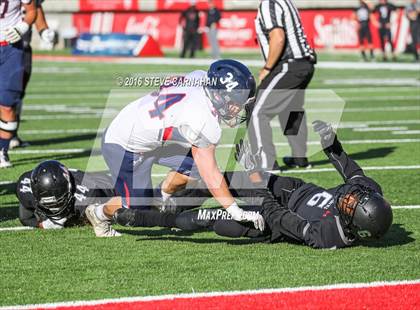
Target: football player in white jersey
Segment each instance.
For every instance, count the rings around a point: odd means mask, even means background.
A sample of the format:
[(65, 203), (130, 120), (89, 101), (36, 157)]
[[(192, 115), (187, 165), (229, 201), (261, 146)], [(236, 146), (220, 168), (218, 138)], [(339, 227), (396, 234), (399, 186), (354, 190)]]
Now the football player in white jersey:
[[(11, 166), (8, 156), (8, 152), (10, 141), (17, 129), (16, 107), (19, 103), (23, 89), (23, 81), (24, 65), (22, 36), (27, 32), (36, 19), (36, 7), (33, 0), (0, 0), (0, 168), (6, 168)], [(23, 17), (21, 8), (22, 4), (27, 14)]]
[[(185, 83), (181, 85), (177, 83), (170, 87), (163, 87), (157, 92), (152, 93), (126, 106), (112, 122), (104, 134), (102, 146), (102, 152), (116, 184), (115, 189), (122, 199), (116, 198), (115, 205), (111, 202), (104, 206), (92, 206), (86, 209), (86, 214), (93, 226), (97, 236), (107, 237), (109, 232), (110, 219), (118, 208), (122, 207), (145, 209), (150, 208), (153, 198), (167, 199), (171, 193), (185, 186), (188, 180), (201, 177), (214, 197), (229, 213), (235, 221), (253, 222), (257, 229), (264, 230), (264, 221), (259, 213), (246, 212), (237, 205), (229, 190), (226, 182), (218, 167), (215, 157), (215, 149), (220, 140), (222, 132), (220, 125), (220, 119), (233, 126), (239, 124), (241, 119), (241, 112), (250, 101), (254, 100), (256, 83), (248, 68), (239, 62), (232, 60), (221, 60), (212, 64), (207, 73), (203, 71), (194, 71), (184, 78)], [(171, 167), (174, 178), (169, 186), (165, 182), (159, 190), (152, 190), (151, 169), (154, 164)]]

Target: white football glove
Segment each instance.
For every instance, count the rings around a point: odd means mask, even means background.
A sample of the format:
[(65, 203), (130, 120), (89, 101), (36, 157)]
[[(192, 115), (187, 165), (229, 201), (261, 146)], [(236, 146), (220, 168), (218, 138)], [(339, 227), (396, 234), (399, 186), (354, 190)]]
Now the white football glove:
[(64, 225), (67, 220), (67, 218), (60, 218), (62, 219), (55, 220), (53, 221), (49, 219), (43, 221), (40, 226), (43, 229), (60, 229), (64, 228)]
[(23, 35), (29, 30), (30, 26), (25, 22), (21, 22), (13, 27), (7, 28), (4, 32), (5, 39), (8, 43), (13, 44), (21, 40)]
[(40, 33), (40, 36), (42, 40), (46, 43), (53, 44), (55, 39), (55, 34), (54, 30), (53, 30), (49, 28), (45, 28), (47, 29), (43, 29)]
[(225, 210), (231, 215), (233, 220), (241, 222), (253, 222), (255, 228), (261, 231), (264, 231), (265, 227), (265, 222), (262, 216), (257, 212), (249, 211), (245, 211), (241, 208), (235, 203), (233, 203), (233, 204)]
[(242, 139), (236, 145), (235, 158), (238, 163), (244, 167), (245, 171), (251, 173), (256, 170), (257, 170), (260, 164), (261, 160), (261, 150), (258, 151), (257, 154), (253, 154), (249, 142)]

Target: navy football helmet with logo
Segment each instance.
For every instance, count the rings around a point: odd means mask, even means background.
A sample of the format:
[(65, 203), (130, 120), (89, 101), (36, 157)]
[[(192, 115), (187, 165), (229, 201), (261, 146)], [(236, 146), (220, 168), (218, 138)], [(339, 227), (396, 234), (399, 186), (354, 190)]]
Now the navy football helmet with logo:
[(210, 67), (207, 74), (208, 81), (205, 87), (206, 92), (216, 110), (220, 116), (229, 126), (233, 127), (246, 120), (246, 116), (241, 115), (248, 105), (255, 100), (256, 87), (256, 83), (252, 74), (246, 66), (239, 62), (234, 60), (227, 59), (214, 62)]
[(48, 217), (62, 217), (67, 215), (70, 211), (73, 204), (75, 188), (73, 179), (70, 173), (66, 167), (58, 161), (50, 160), (41, 163), (31, 172), (31, 187), (33, 195), (37, 203), (36, 209)]

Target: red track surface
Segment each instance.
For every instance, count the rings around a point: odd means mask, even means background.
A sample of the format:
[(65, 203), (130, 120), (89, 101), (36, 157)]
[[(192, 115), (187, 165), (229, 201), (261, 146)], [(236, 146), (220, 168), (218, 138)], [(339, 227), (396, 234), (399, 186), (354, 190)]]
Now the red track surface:
[(420, 284), (403, 284), (399, 285), (383, 286), (372, 287), (327, 289), (317, 290), (305, 290), (292, 292), (264, 293), (241, 294), (226, 296), (186, 297), (157, 300), (148, 300), (128, 302), (110, 302), (102, 305), (100, 301), (95, 305), (83, 305), (58, 307), (53, 309), (73, 310), (114, 309), (128, 310), (137, 309), (147, 310), (148, 309), (173, 309), (177, 310), (186, 309), (230, 309), (306, 309), (415, 309), (420, 309)]

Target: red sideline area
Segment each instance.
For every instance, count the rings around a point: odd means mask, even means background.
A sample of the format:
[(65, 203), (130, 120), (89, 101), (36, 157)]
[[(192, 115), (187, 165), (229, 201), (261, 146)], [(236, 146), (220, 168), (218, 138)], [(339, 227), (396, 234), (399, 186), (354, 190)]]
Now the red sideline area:
[[(186, 309), (275, 309), (386, 309), (420, 309), (420, 283), (414, 283), (373, 286), (369, 287), (323, 289), (312, 289), (284, 292), (272, 292), (268, 291), (260, 293), (256, 292), (221, 295), (190, 297), (174, 297), (162, 299), (144, 298), (144, 300), (123, 301), (115, 301), (81, 302), (74, 305), (56, 305), (56, 307), (46, 306), (50, 309), (75, 310), (75, 309), (86, 310), (101, 309), (105, 310), (114, 309), (129, 310), (140, 309), (144, 310), (151, 309), (173, 309), (177, 310)], [(41, 307), (29, 309), (46, 309)]]

